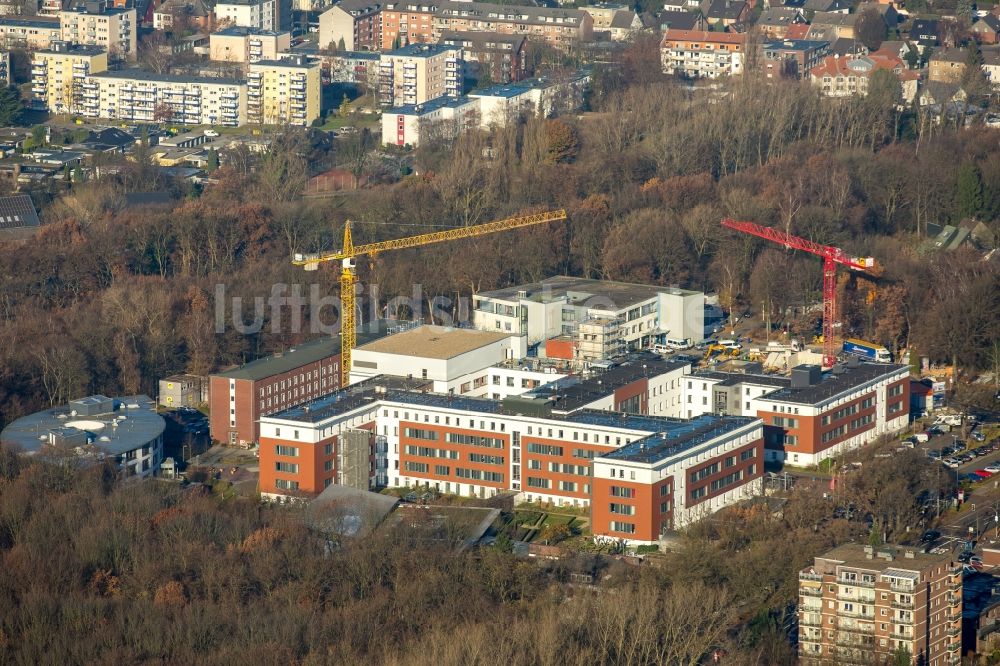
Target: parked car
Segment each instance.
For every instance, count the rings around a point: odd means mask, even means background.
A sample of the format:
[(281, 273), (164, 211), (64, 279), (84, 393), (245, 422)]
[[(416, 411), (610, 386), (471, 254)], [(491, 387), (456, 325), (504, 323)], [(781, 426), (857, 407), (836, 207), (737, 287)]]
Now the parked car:
[(974, 473), (979, 476), (985, 479), (991, 477), (995, 473), (990, 472), (985, 469), (981, 469), (974, 472)]
[(1000, 464), (992, 464), (994, 465), (986, 466), (985, 470), (990, 472), (994, 474), (1000, 473)]
[(928, 530), (923, 533), (921, 540), (922, 542), (927, 543), (932, 542), (938, 539), (941, 535), (940, 531), (934, 530)]
[(982, 442), (986, 440), (985, 434), (979, 431), (977, 431), (970, 434), (975, 441)]
[(961, 466), (961, 461), (953, 458), (949, 458), (942, 461), (944, 464), (950, 468), (957, 468)]
[(218, 131), (212, 129), (208, 129), (204, 131), (204, 136), (212, 138), (219, 137), (220, 135)]
[(942, 457), (941, 451), (937, 450), (930, 450), (927, 452), (927, 456), (931, 458), (937, 459)]

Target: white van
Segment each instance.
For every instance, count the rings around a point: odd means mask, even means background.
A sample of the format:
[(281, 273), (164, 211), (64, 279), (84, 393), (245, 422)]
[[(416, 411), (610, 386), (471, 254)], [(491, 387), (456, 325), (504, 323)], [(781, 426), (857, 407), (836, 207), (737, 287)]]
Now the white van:
[(690, 339), (675, 339), (667, 338), (665, 342), (668, 348), (676, 351), (689, 349), (693, 346)]
[(719, 340), (717, 344), (728, 349), (740, 350), (742, 348), (740, 344), (735, 340), (731, 339), (722, 339), (724, 340)]
[(659, 354), (667, 354), (671, 352), (672, 348), (667, 344), (657, 343), (653, 345), (652, 352)]

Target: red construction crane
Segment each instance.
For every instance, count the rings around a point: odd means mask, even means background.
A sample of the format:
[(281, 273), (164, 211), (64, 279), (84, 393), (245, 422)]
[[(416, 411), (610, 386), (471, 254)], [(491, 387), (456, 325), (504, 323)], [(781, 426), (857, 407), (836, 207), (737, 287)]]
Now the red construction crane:
[(820, 244), (775, 229), (750, 222), (727, 219), (720, 221), (723, 226), (768, 240), (788, 248), (805, 251), (823, 257), (823, 367), (832, 367), (836, 361), (835, 328), (838, 316), (836, 305), (836, 268), (838, 264), (853, 270), (871, 273), (878, 271), (875, 260), (870, 257), (852, 257), (839, 248)]

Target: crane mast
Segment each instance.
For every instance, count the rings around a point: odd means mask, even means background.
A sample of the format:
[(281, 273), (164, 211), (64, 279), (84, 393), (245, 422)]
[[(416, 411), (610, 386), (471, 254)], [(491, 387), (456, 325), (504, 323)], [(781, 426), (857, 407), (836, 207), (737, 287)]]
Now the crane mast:
[(838, 318), (836, 295), (836, 273), (838, 265), (857, 271), (861, 271), (871, 274), (879, 271), (874, 259), (870, 257), (854, 257), (837, 247), (824, 245), (769, 227), (750, 222), (726, 218), (720, 221), (723, 226), (782, 245), (786, 248), (805, 251), (823, 258), (823, 367), (832, 367), (836, 361), (835, 331)]
[(361, 256), (373, 256), (381, 252), (423, 246), (448, 241), (474, 237), (566, 219), (566, 210), (561, 209), (535, 214), (513, 217), (482, 224), (462, 227), (397, 239), (354, 246), (350, 221), (345, 223), (343, 245), (339, 251), (313, 254), (295, 254), (292, 264), (302, 266), (307, 270), (317, 270), (322, 262), (341, 261), (340, 283), (341, 311), (341, 387), (348, 386), (352, 352), (356, 343), (356, 257)]

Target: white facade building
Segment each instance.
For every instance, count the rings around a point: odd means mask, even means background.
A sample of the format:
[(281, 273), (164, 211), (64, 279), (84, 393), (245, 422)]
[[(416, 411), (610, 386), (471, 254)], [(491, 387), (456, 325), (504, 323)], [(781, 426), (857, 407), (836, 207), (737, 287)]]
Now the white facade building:
[(581, 323), (594, 319), (616, 320), (626, 349), (645, 349), (667, 337), (688, 339), (695, 343), (704, 339), (704, 293), (670, 287), (659, 287), (561, 276), (544, 280), (539, 283), (480, 293), (474, 296), (473, 324), (477, 329), (503, 332), (526, 337), (529, 347), (558, 336), (578, 337)]
[(493, 366), (523, 357), (525, 352), (523, 340), (506, 334), (437, 326), (425, 325), (382, 338), (357, 348), (352, 352), (351, 382), (355, 383), (380, 375), (429, 380), (435, 393), (460, 395), (471, 394), (476, 390), (482, 394), (489, 381), (488, 370)]
[(271, 31), (278, 30), (278, 15), (277, 0), (225, 0), (216, 4), (215, 11), (216, 21), (220, 24), (225, 23), (234, 26), (239, 26)]

